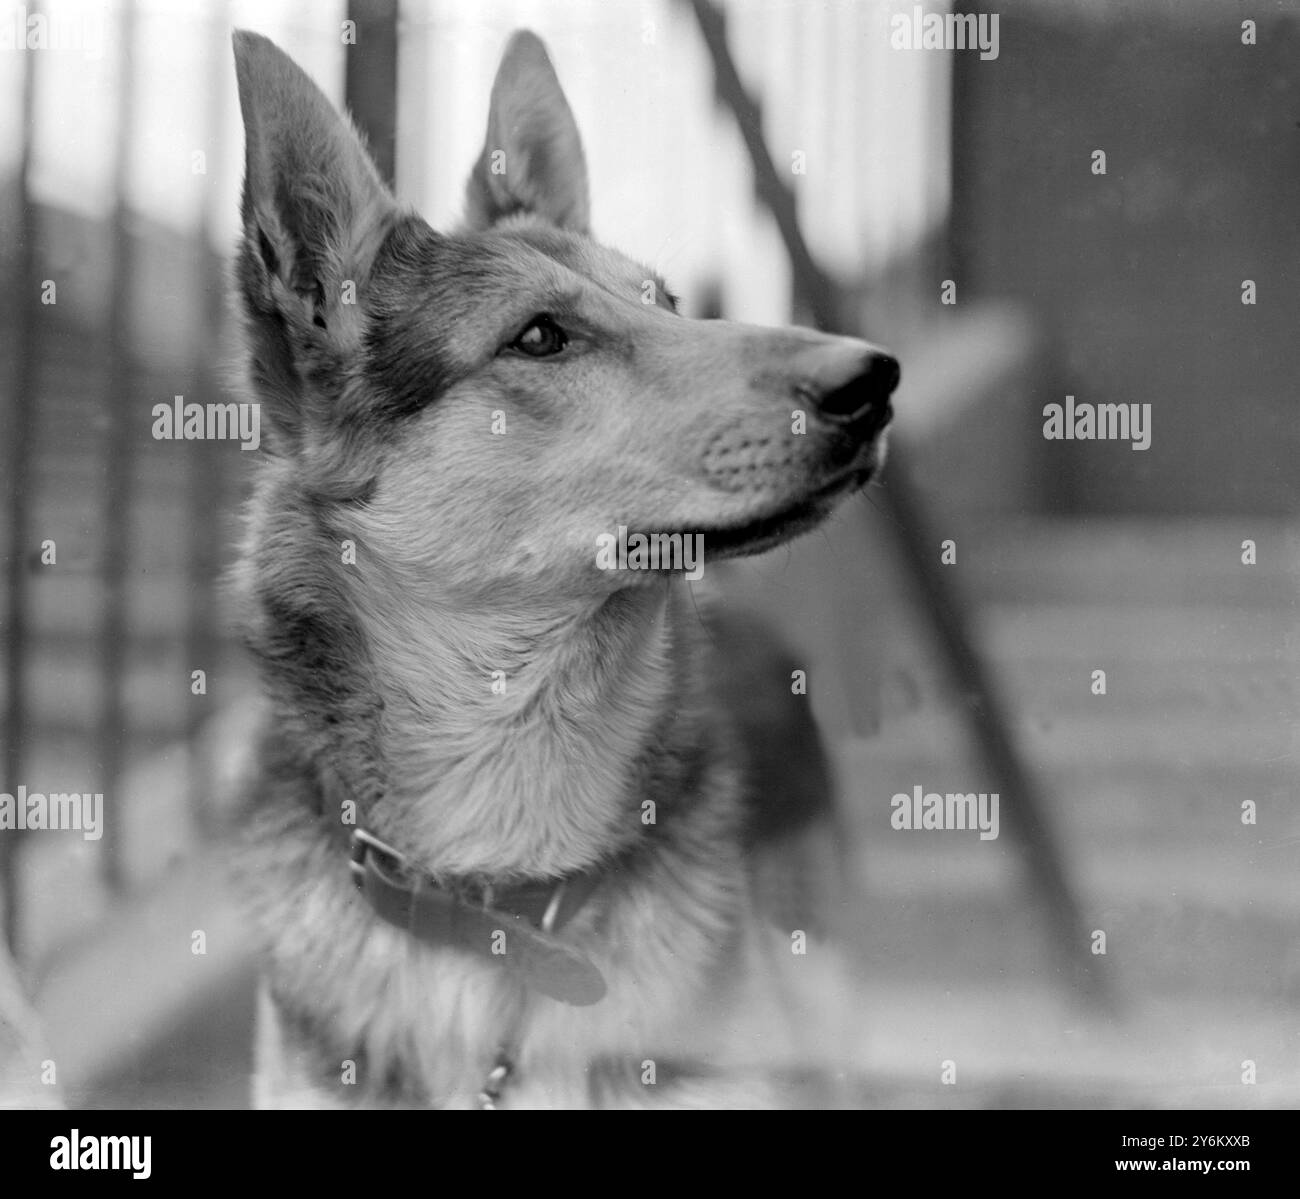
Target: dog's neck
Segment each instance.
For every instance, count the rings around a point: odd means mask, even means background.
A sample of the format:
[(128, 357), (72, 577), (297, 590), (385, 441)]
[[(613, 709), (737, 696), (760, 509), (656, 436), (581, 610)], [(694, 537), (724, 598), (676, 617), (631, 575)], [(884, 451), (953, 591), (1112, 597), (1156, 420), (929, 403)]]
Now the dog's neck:
[(669, 737), (691, 685), (675, 641), (684, 634), (681, 590), (663, 581), (618, 592), (593, 610), (468, 612), (415, 604), (388, 588), (371, 591), (366, 633), (376, 688), (383, 705), (381, 743), (386, 775), (386, 792), (370, 816), (374, 832), (400, 846), (433, 873), (554, 876), (590, 866), (635, 841), (645, 831), (647, 758), (655, 747), (670, 755), (687, 730)]

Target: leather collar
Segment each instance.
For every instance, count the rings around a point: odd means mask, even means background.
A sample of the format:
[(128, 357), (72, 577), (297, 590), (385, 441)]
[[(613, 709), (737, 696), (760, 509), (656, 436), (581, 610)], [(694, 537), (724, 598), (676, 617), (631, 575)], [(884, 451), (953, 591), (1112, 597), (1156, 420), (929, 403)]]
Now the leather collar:
[(349, 863), (355, 882), (377, 915), (426, 945), (464, 950), (502, 967), (532, 989), (566, 1003), (580, 1006), (597, 1003), (607, 991), (603, 977), (585, 953), (557, 935), (595, 892), (607, 876), (609, 868), (576, 872), (558, 879), (533, 880), (503, 887), (466, 881), (440, 882), (414, 864), (408, 857), (357, 826), (352, 830)]

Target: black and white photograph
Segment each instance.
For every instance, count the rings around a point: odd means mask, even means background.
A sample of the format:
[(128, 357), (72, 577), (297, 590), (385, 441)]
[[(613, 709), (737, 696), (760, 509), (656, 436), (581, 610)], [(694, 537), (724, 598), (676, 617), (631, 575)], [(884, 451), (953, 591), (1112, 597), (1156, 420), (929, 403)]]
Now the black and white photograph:
[(920, 1113), (1111, 1113), (1086, 1146), (1106, 1173), (1251, 1171), (1250, 1121), (1300, 1103), (1300, 2), (1279, 0), (532, 0), (0, 0), (0, 1123), (39, 1109), (38, 1174), (82, 1169), (164, 1181), (162, 1113), (249, 1109), (736, 1110)]

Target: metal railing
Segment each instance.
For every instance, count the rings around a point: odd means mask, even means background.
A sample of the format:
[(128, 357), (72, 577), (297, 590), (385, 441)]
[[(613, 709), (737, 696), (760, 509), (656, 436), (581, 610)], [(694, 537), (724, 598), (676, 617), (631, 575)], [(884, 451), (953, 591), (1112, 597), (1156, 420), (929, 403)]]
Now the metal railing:
[[(110, 897), (130, 889), (121, 783), (146, 752), (181, 738), (189, 745), (185, 783), (196, 827), (204, 824), (210, 765), (204, 760), (202, 726), (211, 707), (189, 691), (186, 664), (210, 670), (224, 638), (214, 601), (222, 562), (217, 514), (230, 511), (237, 484), (212, 446), (198, 441), (176, 449), (174, 488), (165, 496), (145, 494), (156, 462), (148, 436), (150, 404), (196, 388), (210, 398), (219, 393), (225, 269), (211, 247), (213, 188), (199, 218), (189, 284), (204, 297), (197, 347), (187, 370), (161, 367), (141, 330), (140, 298), (152, 228), (131, 204), (131, 167), (143, 121), (135, 85), (140, 44), (135, 3), (123, 4), (112, 41), (118, 85), (112, 106), (114, 137), (109, 220), (73, 219), (34, 193), (32, 181), (42, 133), (36, 101), (48, 59), (37, 51), (5, 55), (22, 73), (20, 139), (6, 241), (18, 251), (7, 264), (10, 348), (0, 421), (4, 459), (4, 705), (1, 791), (79, 790), (69, 783), (52, 785), (50, 770), (79, 776), (106, 798), (103, 836), (92, 844), (93, 870), (61, 856), (71, 891), (97, 885)], [(32, 839), (8, 829), (0, 837), (4, 940), (18, 952), (24, 948), (30, 874), (19, 867)], [(141, 684), (157, 680), (160, 662), (170, 691), (193, 700), (157, 731), (139, 716)], [(74, 226), (85, 243), (74, 259), (58, 244), (60, 231)], [(153, 626), (158, 589), (168, 591), (172, 619)], [(56, 486), (63, 473), (76, 478), (78, 499), (69, 503)], [(223, 9), (212, 12), (214, 41), (228, 38)], [(207, 138), (217, 140), (221, 124), (209, 111)], [(180, 529), (153, 517), (184, 512)], [(28, 18), (43, 19), (40, 5), (27, 5)], [(42, 301), (52, 283), (55, 303)], [(213, 74), (213, 94), (225, 83)], [(151, 708), (169, 706), (161, 695)]]

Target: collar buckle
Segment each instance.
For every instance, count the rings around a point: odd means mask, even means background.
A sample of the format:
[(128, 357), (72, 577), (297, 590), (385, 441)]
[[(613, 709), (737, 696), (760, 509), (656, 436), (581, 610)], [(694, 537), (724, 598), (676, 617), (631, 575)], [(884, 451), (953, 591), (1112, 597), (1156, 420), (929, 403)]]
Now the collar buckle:
[(380, 840), (358, 825), (352, 829), (350, 845), (349, 868), (358, 889), (364, 890), (366, 870), (365, 866), (367, 854), (372, 851), (390, 860), (400, 873), (407, 874), (410, 866), (409, 859), (400, 851)]

